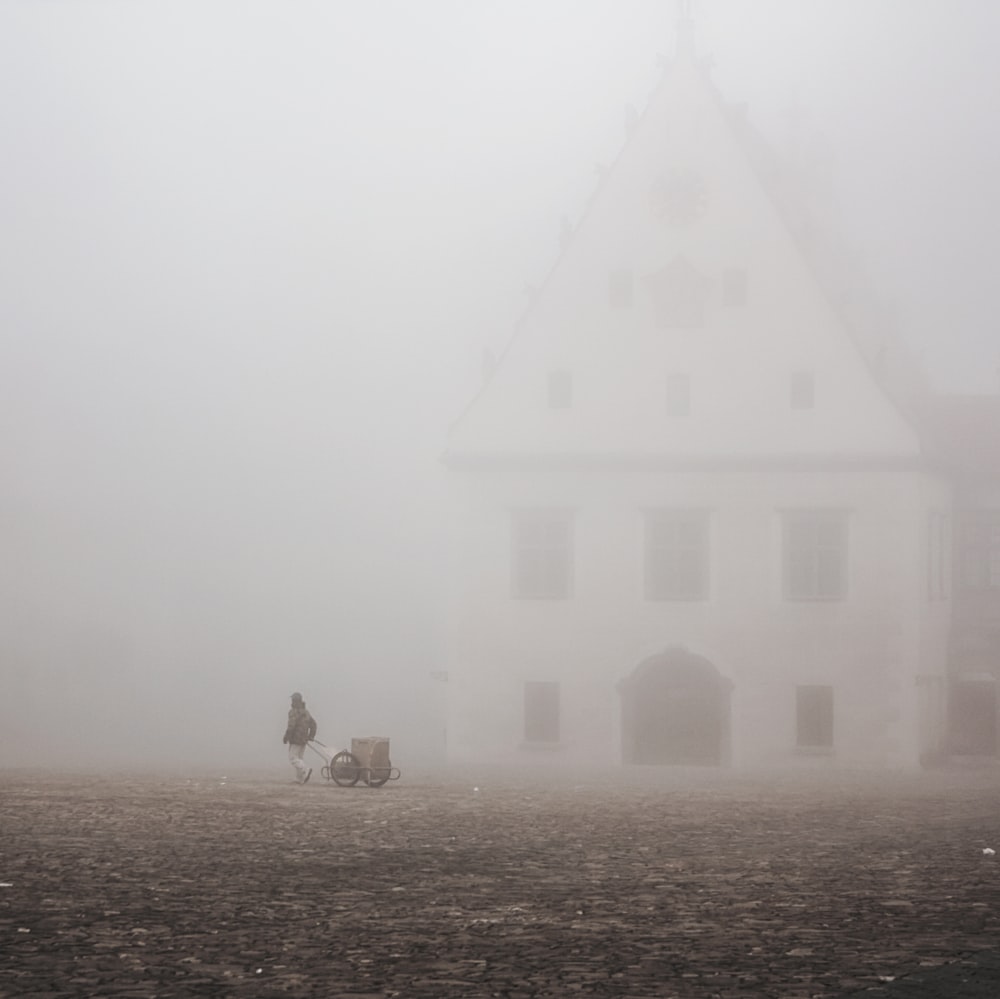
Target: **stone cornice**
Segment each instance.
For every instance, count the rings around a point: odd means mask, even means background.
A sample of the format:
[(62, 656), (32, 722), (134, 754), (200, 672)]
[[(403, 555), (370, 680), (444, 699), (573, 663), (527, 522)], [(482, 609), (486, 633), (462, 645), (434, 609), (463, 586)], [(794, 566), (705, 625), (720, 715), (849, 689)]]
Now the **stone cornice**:
[(569, 471), (636, 472), (770, 472), (808, 472), (932, 471), (936, 465), (921, 454), (739, 455), (693, 456), (608, 453), (538, 453), (470, 452), (452, 451), (445, 454), (442, 459), (447, 468), (457, 471)]

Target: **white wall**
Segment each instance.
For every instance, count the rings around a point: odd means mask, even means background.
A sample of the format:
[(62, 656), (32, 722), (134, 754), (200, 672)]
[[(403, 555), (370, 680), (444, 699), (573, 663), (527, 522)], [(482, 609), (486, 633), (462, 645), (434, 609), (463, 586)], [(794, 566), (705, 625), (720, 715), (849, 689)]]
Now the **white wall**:
[[(518, 751), (523, 732), (523, 685), (526, 680), (556, 680), (562, 689), (562, 754), (573, 759), (620, 760), (620, 702), (614, 687), (645, 657), (678, 644), (707, 657), (733, 684), (733, 760), (738, 765), (791, 759), (795, 738), (794, 685), (834, 685), (836, 760), (846, 763), (913, 764), (918, 753), (916, 675), (944, 674), (947, 608), (928, 607), (926, 581), (926, 521), (928, 509), (947, 500), (945, 487), (916, 471), (640, 472), (612, 475), (590, 472), (468, 474), (460, 484), (467, 518), (462, 534), (458, 619), (451, 671), (449, 746), (457, 756), (507, 756)], [(654, 602), (643, 599), (643, 509), (662, 506), (695, 507), (710, 510), (711, 582), (709, 599), (696, 602)], [(786, 602), (781, 593), (781, 510), (797, 508), (844, 508), (849, 518), (848, 597), (835, 602)], [(514, 508), (547, 506), (575, 509), (574, 592), (569, 600), (512, 600), (510, 518)]]

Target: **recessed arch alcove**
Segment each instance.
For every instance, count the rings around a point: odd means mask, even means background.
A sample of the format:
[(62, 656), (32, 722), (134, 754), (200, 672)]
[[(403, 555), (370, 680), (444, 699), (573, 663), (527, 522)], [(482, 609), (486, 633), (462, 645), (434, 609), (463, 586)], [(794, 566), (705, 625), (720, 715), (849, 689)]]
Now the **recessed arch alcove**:
[(730, 697), (732, 685), (707, 658), (677, 645), (643, 660), (618, 686), (621, 695), (623, 763), (632, 764), (691, 765), (724, 765), (730, 761)]

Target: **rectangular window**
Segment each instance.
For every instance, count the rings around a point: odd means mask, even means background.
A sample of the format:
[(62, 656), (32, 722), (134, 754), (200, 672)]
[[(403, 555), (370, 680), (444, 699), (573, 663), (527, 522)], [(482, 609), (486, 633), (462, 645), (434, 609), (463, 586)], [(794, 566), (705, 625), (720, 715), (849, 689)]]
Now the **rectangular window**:
[(970, 589), (985, 589), (1000, 588), (1000, 511), (994, 512), (971, 512), (964, 515), (961, 525), (961, 550), (960, 554), (961, 578), (963, 586)]
[(572, 563), (572, 524), (570, 514), (565, 511), (521, 511), (514, 514), (512, 525), (512, 595), (519, 599), (564, 599), (570, 596)]
[(798, 371), (792, 373), (790, 380), (790, 402), (791, 408), (800, 410), (813, 409), (815, 405), (815, 379), (813, 373), (809, 371)]
[(528, 742), (558, 742), (560, 737), (559, 696), (559, 684), (555, 682), (542, 682), (530, 681), (525, 683), (524, 692), (524, 739)]
[(946, 600), (948, 595), (949, 547), (949, 520), (947, 514), (939, 511), (931, 511), (928, 518), (928, 536), (927, 540), (928, 560), (928, 597), (930, 601)]
[(847, 587), (847, 521), (844, 513), (835, 511), (797, 511), (785, 513), (783, 529), (784, 595), (786, 600), (841, 600), (845, 598)]
[(703, 511), (656, 510), (647, 512), (645, 522), (645, 597), (649, 600), (705, 600), (708, 595), (709, 554), (708, 514)]
[(796, 710), (797, 746), (805, 748), (833, 747), (833, 690), (832, 686), (814, 685), (801, 685), (796, 688)]
[(666, 410), (668, 415), (674, 417), (685, 417), (690, 415), (691, 407), (690, 379), (688, 374), (673, 372), (667, 375), (666, 384)]
[(632, 272), (628, 270), (612, 270), (609, 276), (609, 302), (612, 307), (618, 309), (626, 309), (631, 308), (633, 301), (633, 279)]
[(549, 409), (568, 409), (572, 404), (573, 384), (571, 372), (564, 370), (550, 370), (547, 377), (547, 397)]
[(730, 307), (741, 306), (745, 305), (747, 301), (747, 272), (745, 268), (730, 267), (725, 269), (723, 274), (722, 291), (723, 304)]

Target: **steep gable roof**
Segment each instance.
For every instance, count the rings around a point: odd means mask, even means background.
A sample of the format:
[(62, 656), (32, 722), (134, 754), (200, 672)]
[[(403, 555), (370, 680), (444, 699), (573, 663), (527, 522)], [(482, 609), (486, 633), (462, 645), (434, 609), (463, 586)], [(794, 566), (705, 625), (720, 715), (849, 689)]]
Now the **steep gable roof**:
[[(746, 139), (687, 45), (682, 47), (591, 202), (476, 399), (452, 429), (448, 454), (451, 461), (488, 457), (739, 458), (915, 456), (920, 450), (916, 433), (886, 395), (815, 276), (748, 154)], [(669, 420), (663, 394), (668, 373), (684, 373), (692, 386), (692, 411), (685, 421)], [(574, 381), (573, 406), (550, 410), (544, 394), (547, 371), (569, 371)], [(816, 381), (816, 405), (805, 413), (789, 407), (789, 379), (806, 370)]]

